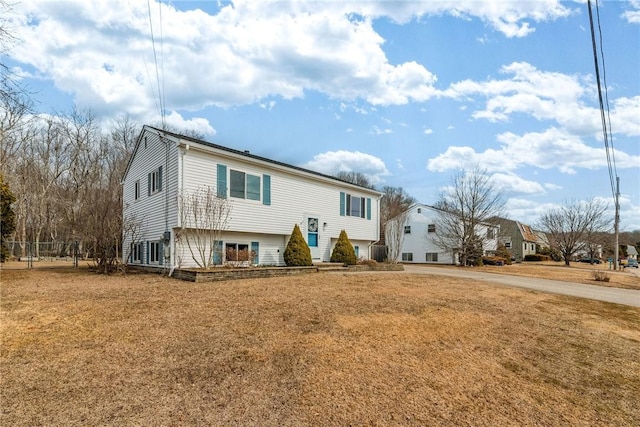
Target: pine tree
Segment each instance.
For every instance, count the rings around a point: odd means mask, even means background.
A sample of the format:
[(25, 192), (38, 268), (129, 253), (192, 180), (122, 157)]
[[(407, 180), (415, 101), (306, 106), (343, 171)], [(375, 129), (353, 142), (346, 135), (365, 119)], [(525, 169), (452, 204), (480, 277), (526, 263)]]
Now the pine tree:
[(15, 197), (9, 188), (8, 184), (4, 182), (2, 175), (0, 175), (0, 262), (4, 262), (8, 255), (8, 249), (5, 244), (6, 238), (11, 235), (15, 228), (15, 213), (14, 213), (11, 205), (16, 201)]
[(339, 262), (343, 263), (347, 265), (355, 265), (357, 261), (354, 249), (348, 238), (345, 230), (342, 230), (337, 241), (332, 253), (330, 260), (332, 262)]
[(298, 225), (296, 223), (284, 253), (284, 260), (287, 266), (311, 266), (312, 264), (311, 252), (302, 234)]

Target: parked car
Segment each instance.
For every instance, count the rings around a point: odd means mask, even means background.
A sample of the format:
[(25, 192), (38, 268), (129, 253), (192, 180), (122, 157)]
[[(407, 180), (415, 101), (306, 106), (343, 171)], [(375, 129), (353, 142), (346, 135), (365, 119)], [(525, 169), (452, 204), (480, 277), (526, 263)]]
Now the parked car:
[(583, 258), (578, 261), (580, 262), (594, 264), (600, 264), (601, 262), (601, 260), (597, 258)]
[(635, 259), (629, 259), (628, 261), (627, 259), (627, 263), (626, 267), (630, 267), (639, 268), (638, 263), (639, 262)]

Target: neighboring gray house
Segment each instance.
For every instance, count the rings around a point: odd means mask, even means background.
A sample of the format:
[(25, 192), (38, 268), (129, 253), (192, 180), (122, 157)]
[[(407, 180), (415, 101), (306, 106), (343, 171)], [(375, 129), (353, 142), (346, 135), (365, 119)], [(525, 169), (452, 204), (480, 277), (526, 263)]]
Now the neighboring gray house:
[(533, 230), (530, 226), (514, 220), (499, 217), (495, 217), (489, 221), (499, 226), (500, 230), (498, 238), (499, 243), (502, 243), (516, 261), (522, 261), (526, 255), (531, 255), (536, 254), (536, 245), (541, 239), (540, 235)]
[(638, 260), (638, 253), (634, 245), (627, 245), (627, 258), (630, 259)]
[(231, 212), (229, 220), (218, 241), (213, 242), (216, 251), (206, 250), (205, 256), (219, 266), (229, 261), (227, 253), (251, 252), (255, 254), (250, 264), (269, 265), (284, 265), (283, 253), (295, 224), (299, 225), (309, 247), (314, 261), (328, 261), (341, 231), (345, 229), (358, 257), (369, 258), (371, 245), (379, 239), (380, 192), (343, 181), (333, 177), (238, 150), (144, 125), (123, 178), (123, 218), (134, 217), (142, 223), (137, 237), (124, 236), (123, 251), (130, 263), (146, 266), (171, 268), (196, 266), (195, 258), (180, 237), (180, 232), (187, 236), (196, 234), (188, 218), (182, 220), (178, 199), (183, 194), (191, 194), (200, 188), (208, 189), (229, 202)]

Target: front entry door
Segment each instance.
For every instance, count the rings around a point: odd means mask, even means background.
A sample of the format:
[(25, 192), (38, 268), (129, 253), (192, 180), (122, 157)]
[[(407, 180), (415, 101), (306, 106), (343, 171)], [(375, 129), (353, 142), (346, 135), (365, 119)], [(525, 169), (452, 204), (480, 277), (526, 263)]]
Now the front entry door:
[(319, 226), (318, 228), (319, 221), (317, 217), (307, 217), (307, 242), (310, 249), (311, 253), (312, 260), (320, 260), (319, 237)]

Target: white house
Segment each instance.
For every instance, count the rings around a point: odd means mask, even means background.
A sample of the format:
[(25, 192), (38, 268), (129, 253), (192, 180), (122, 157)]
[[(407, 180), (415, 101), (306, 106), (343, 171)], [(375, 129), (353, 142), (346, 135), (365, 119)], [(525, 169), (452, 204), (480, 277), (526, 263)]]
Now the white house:
[[(399, 240), (401, 248), (398, 252), (398, 261), (406, 263), (459, 264), (459, 259), (456, 249), (446, 250), (438, 246), (435, 242), (434, 236), (438, 233), (438, 227), (439, 211), (434, 207), (422, 204), (415, 204), (408, 210), (406, 220), (401, 226), (402, 234)], [(488, 255), (493, 254), (497, 248), (499, 227), (491, 224), (484, 224), (477, 229), (477, 234), (483, 236), (483, 254)], [(394, 245), (398, 240), (394, 243), (387, 238), (386, 245)], [(392, 221), (388, 221), (387, 228), (395, 226)], [(388, 253), (395, 253), (391, 249)], [(394, 233), (386, 233), (389, 235)]]
[(284, 265), (283, 254), (294, 226), (298, 224), (311, 250), (313, 261), (328, 262), (341, 230), (345, 229), (358, 257), (369, 258), (370, 246), (379, 239), (379, 214), (381, 193), (322, 174), (238, 150), (150, 127), (144, 125), (123, 177), (123, 218), (128, 222), (140, 224), (137, 233), (124, 233), (123, 252), (129, 263), (170, 268), (197, 266), (194, 258), (182, 239), (177, 239), (178, 231), (182, 229), (179, 200), (182, 194), (191, 194), (201, 188), (209, 188), (228, 202), (230, 218), (216, 245), (222, 249), (207, 254), (217, 265), (226, 263), (225, 255), (229, 249), (249, 250), (255, 254), (251, 263), (262, 265)]

